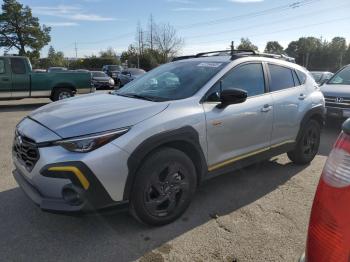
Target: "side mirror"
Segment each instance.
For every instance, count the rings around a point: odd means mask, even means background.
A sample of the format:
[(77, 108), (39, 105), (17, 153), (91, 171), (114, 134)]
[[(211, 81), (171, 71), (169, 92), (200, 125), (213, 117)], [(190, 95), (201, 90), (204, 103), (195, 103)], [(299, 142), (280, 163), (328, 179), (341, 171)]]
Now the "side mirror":
[(233, 104), (237, 104), (245, 102), (248, 96), (248, 94), (245, 90), (233, 88), (231, 89), (227, 89), (222, 91), (220, 95), (220, 99), (221, 103), (218, 106), (218, 108), (223, 108)]

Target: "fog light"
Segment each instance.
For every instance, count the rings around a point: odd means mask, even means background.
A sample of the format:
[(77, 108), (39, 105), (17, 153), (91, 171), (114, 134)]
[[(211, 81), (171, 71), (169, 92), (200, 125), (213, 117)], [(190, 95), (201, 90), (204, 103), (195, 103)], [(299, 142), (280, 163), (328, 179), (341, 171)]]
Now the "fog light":
[(64, 187), (62, 191), (62, 196), (65, 201), (71, 205), (77, 206), (82, 204), (83, 202), (81, 191), (80, 193), (79, 190), (73, 187)]

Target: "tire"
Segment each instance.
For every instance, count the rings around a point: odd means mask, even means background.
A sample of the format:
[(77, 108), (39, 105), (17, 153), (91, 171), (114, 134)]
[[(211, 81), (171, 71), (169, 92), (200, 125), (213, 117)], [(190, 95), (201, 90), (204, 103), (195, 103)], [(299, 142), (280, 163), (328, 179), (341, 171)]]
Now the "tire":
[(287, 153), (288, 156), (291, 161), (296, 164), (301, 165), (309, 164), (315, 157), (318, 152), (319, 147), (320, 143), (321, 129), (320, 124), (315, 120), (311, 119), (304, 127), (295, 147), (294, 150)]
[(159, 226), (171, 223), (181, 216), (187, 209), (196, 191), (197, 180), (196, 171), (193, 163), (189, 157), (181, 151), (171, 148), (161, 148), (153, 153), (143, 162), (138, 170), (134, 184), (131, 192), (129, 209), (131, 214), (139, 221), (148, 225), (155, 226)]
[(57, 101), (72, 97), (74, 96), (74, 95), (73, 91), (69, 88), (57, 88), (54, 92), (51, 99), (53, 101)]

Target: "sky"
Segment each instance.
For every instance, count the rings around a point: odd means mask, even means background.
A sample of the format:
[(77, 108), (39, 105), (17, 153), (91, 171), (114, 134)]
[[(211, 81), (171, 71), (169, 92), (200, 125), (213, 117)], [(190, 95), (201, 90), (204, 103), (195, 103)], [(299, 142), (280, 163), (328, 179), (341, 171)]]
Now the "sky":
[[(63, 51), (66, 57), (75, 57), (75, 42), (76, 44), (78, 57), (88, 56), (93, 54), (97, 55), (100, 51), (111, 47), (120, 55), (130, 44), (135, 43), (136, 28), (139, 21), (145, 29), (151, 13), (156, 23), (169, 23), (177, 29), (177, 35), (184, 38), (184, 45), (181, 51), (183, 55), (192, 54), (205, 51), (226, 49), (233, 40), (237, 45), (242, 37), (247, 37), (263, 51), (268, 40), (278, 40), (285, 48), (292, 41), (304, 36), (320, 37), (329, 40), (336, 36), (344, 36), (350, 43), (350, 0), (344, 0), (212, 0), (54, 0), (18, 0), (32, 9), (33, 14), (39, 18), (41, 23), (52, 27), (50, 44), (58, 51)], [(48, 45), (42, 51), (42, 57), (47, 55)]]

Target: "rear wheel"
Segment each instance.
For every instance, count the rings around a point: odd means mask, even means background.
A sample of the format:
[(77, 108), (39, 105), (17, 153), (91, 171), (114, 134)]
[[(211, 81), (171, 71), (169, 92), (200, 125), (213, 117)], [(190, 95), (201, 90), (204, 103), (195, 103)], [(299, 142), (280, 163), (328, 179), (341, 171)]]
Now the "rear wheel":
[(74, 96), (74, 94), (72, 90), (68, 88), (57, 88), (54, 92), (54, 93), (51, 99), (53, 100), (51, 101), (57, 101), (72, 97)]
[(310, 120), (306, 125), (302, 131), (300, 138), (298, 140), (294, 150), (287, 153), (290, 160), (296, 164), (307, 164), (311, 162), (315, 157), (318, 152), (320, 143), (320, 138), (321, 130), (320, 126), (318, 122), (314, 120)]
[(191, 160), (187, 155), (180, 151), (172, 148), (162, 148), (148, 157), (140, 167), (130, 196), (130, 211), (133, 216), (140, 221), (146, 224), (156, 226), (164, 225), (172, 222), (182, 215), (188, 207), (194, 195), (197, 183), (196, 178), (196, 173), (195, 168)]

